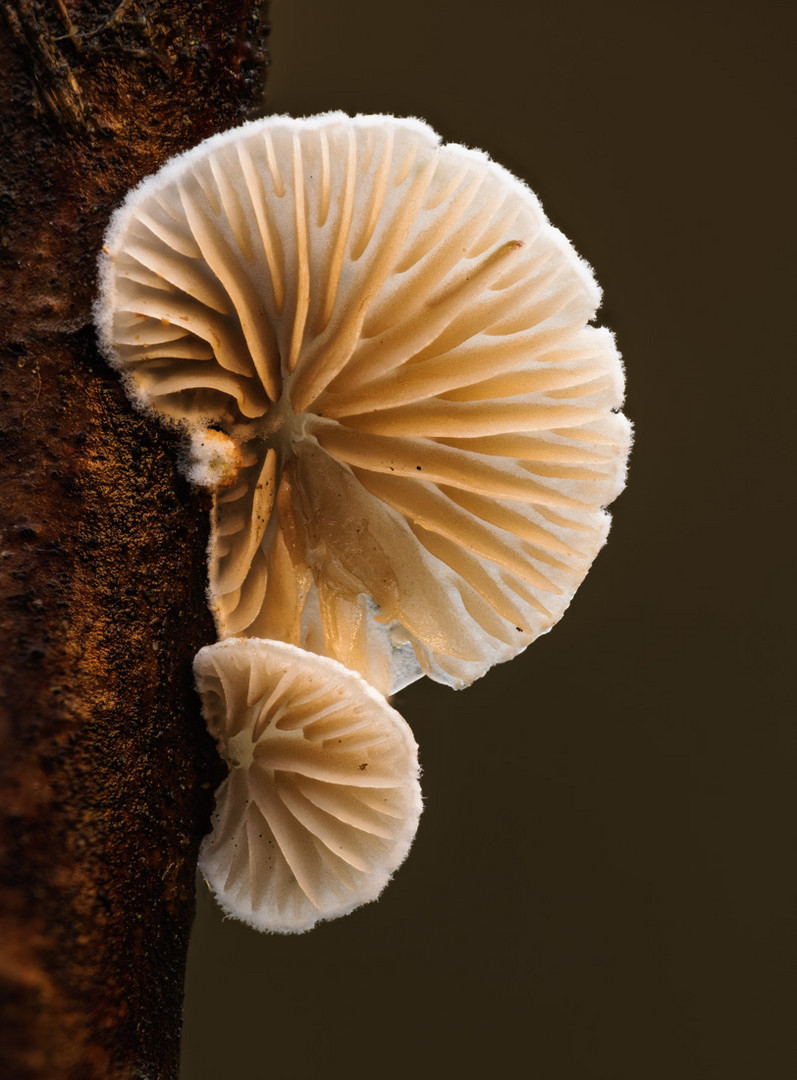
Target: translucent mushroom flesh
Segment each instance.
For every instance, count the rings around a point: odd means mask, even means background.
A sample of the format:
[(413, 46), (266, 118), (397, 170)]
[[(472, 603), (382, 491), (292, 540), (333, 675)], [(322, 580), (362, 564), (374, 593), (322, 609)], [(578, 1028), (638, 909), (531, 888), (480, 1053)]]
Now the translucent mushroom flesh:
[(211, 832), (201, 844), (199, 866), (225, 912), (261, 930), (296, 932), (310, 929), (319, 920), (336, 918), (377, 897), (404, 859), (415, 835), (422, 806), (416, 744), (407, 724), (378, 691), (337, 662), (280, 642), (231, 638), (199, 650), (193, 666), (205, 717), (230, 770), (217, 792)]
[(335, 114), (307, 119), (267, 118), (216, 137), (173, 161), (131, 193), (108, 229), (96, 312), (102, 342), (136, 399), (188, 428), (201, 444), (212, 427), (238, 442), (237, 475), (214, 495), (210, 572), (211, 601), (220, 635), (277, 638), (338, 659), (387, 694), (423, 673), (454, 686), (467, 685), (498, 661), (510, 658), (558, 621), (605, 539), (610, 521), (605, 509), (622, 488), (631, 429), (622, 414), (623, 371), (611, 333), (590, 325), (601, 297), (590, 269), (548, 221), (530, 189), (480, 152), (446, 144), (422, 121)]

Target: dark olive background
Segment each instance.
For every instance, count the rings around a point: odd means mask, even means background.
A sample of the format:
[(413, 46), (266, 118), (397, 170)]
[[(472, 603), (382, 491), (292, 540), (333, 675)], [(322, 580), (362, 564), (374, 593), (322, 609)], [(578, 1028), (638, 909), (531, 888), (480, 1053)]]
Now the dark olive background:
[(795, 550), (788, 514), (794, 482), (785, 462), (794, 427), (794, 236), (787, 234), (794, 190), (790, 88), (794, 32), (789, 3), (557, 2), (421, 0), (390, 6), (371, 0), (275, 0), (268, 109), (299, 114), (335, 109), (422, 115), (448, 139), (479, 146), (532, 184), (550, 216), (595, 268), (606, 295), (601, 319), (616, 331), (628, 371), (627, 413), (637, 425), (628, 488), (616, 503), (610, 539), (562, 622), (519, 657), (459, 694), (425, 681), (402, 692), (396, 702), (420, 741), (426, 807), (412, 853), (378, 903), (299, 937), (265, 936), (222, 918), (202, 885), (190, 959), (185, 1012), (184, 1079), (533, 1076), (542, 1080), (784, 1080), (796, 1074), (795, 1003), (794, 705), (787, 698), (793, 599), (786, 598), (786, 571)]

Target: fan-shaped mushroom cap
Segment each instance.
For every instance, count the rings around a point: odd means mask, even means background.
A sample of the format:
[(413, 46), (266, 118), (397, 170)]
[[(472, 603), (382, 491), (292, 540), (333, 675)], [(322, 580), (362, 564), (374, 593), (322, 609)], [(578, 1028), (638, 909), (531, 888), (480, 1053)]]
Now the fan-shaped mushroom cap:
[(365, 680), (336, 662), (281, 642), (231, 638), (201, 649), (194, 660), (194, 670), (207, 724), (231, 770), (217, 791), (212, 831), (201, 844), (199, 865), (225, 912), (260, 929), (287, 932), (308, 930), (318, 921), (343, 915), (378, 896), (411, 847), (422, 808), (416, 743), (406, 722)]
[(623, 396), (622, 367), (610, 332), (589, 326), (601, 297), (590, 269), (546, 218), (531, 190), (480, 152), (446, 144), (421, 121), (334, 113), (305, 120), (268, 117), (211, 139), (168, 164), (131, 194), (108, 229), (96, 312), (102, 342), (136, 398), (202, 434), (209, 424), (240, 441), (242, 462), (236, 482), (215, 497), (210, 564), (211, 598), (220, 634), (279, 638), (336, 657), (388, 692), (423, 673), (456, 686), (466, 685), (497, 661), (508, 659), (557, 622), (606, 537), (610, 520), (604, 509), (623, 487), (630, 426), (617, 411)]

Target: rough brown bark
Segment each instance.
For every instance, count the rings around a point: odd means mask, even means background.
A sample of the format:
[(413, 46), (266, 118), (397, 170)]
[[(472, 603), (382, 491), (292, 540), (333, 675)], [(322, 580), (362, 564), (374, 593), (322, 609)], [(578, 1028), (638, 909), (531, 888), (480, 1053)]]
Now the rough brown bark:
[(214, 637), (204, 598), (208, 506), (175, 471), (176, 438), (130, 408), (116, 380), (98, 356), (91, 321), (96, 257), (110, 212), (128, 188), (174, 153), (253, 114), (261, 103), (265, 68), (266, 0), (209, 1), (1, 0), (0, 5), (0, 158), (0, 492), (0, 934), (0, 1074), (5, 1078), (166, 1078), (176, 1076), (185, 957), (193, 908), (194, 868), (220, 769), (192, 691), (190, 664), (196, 648)]

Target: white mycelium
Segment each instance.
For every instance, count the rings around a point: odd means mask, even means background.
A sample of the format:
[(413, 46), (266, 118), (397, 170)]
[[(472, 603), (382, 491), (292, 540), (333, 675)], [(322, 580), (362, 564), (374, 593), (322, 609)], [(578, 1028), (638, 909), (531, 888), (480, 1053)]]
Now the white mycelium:
[[(610, 332), (590, 326), (601, 296), (589, 268), (545, 217), (533, 192), (482, 153), (442, 142), (422, 121), (334, 114), (303, 120), (272, 116), (218, 136), (173, 160), (134, 191), (115, 216), (106, 239), (97, 312), (102, 342), (135, 398), (187, 427), (201, 446), (212, 426), (238, 442), (237, 479), (215, 493), (209, 587), (219, 633), (281, 639), (335, 657), (387, 693), (424, 673), (455, 686), (467, 685), (497, 661), (510, 658), (558, 621), (605, 539), (610, 521), (605, 509), (623, 487), (630, 426), (617, 411), (623, 395), (622, 367)], [(209, 485), (230, 472), (216, 455)], [(204, 449), (195, 456), (193, 478), (201, 481)]]

